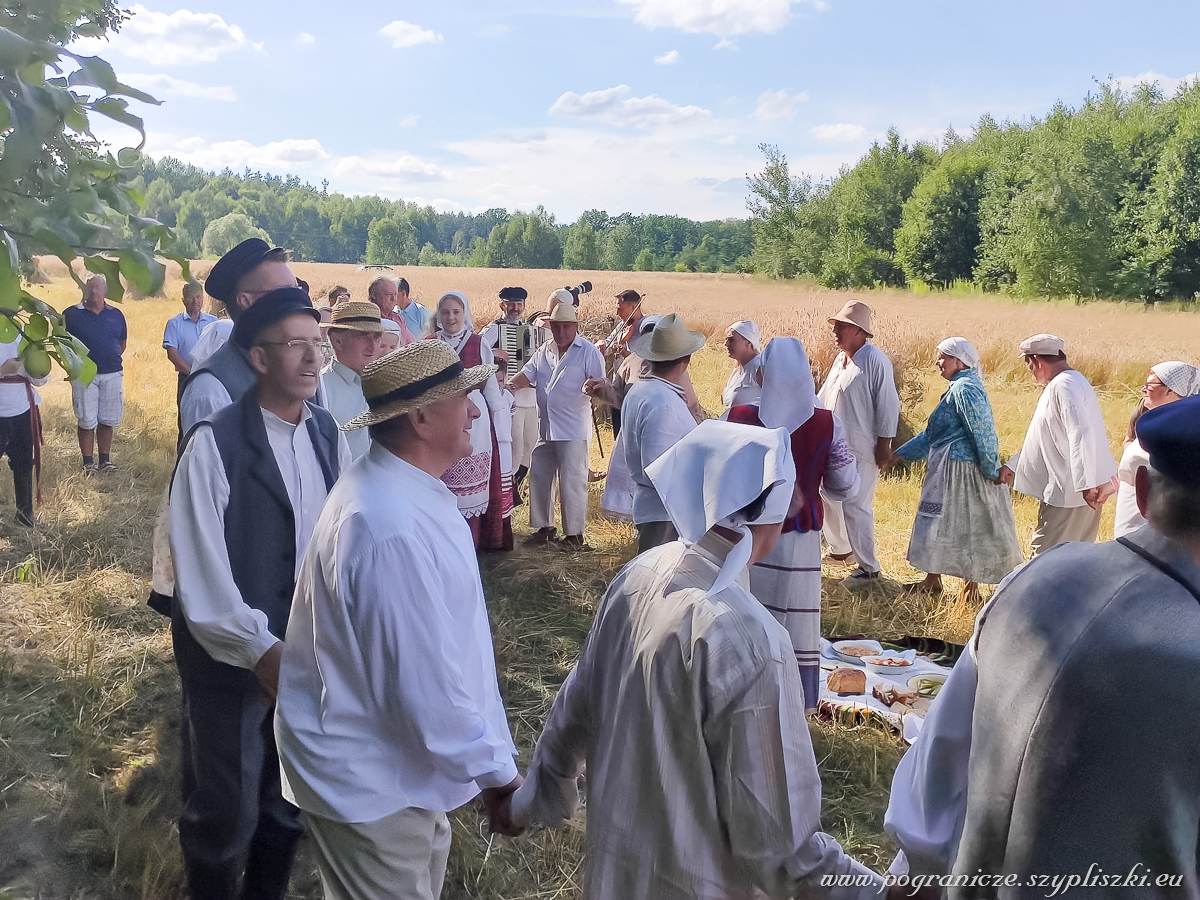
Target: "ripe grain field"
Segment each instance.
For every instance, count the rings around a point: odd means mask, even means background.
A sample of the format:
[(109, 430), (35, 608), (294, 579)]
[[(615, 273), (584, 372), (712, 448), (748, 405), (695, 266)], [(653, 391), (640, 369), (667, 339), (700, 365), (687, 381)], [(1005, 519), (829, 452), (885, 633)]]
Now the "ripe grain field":
[[(179, 310), (177, 277), (161, 299), (127, 300), (126, 413), (113, 449), (120, 472), (101, 479), (80, 473), (69, 389), (60, 379), (43, 389), (46, 437), (40, 529), (30, 533), (15, 525), (10, 481), (0, 481), (0, 898), (165, 898), (182, 896), (175, 819), (178, 809), (178, 688), (165, 621), (142, 604), (148, 590), (150, 531), (157, 499), (171, 472), (175, 436), (174, 375), (160, 347), (163, 324)], [(953, 333), (969, 337), (981, 350), (1004, 453), (1017, 450), (1038, 395), (1015, 352), (1019, 339), (1046, 330), (1065, 337), (1071, 361), (1097, 383), (1115, 453), (1148, 364), (1174, 357), (1194, 362), (1200, 321), (1192, 312), (1116, 304), (1022, 303), (991, 296), (921, 295), (881, 290), (860, 295), (878, 311), (877, 341), (895, 361), (905, 400), (906, 428), (919, 428), (942, 390), (932, 366), (936, 341)], [(477, 326), (493, 317), (498, 288), (517, 283), (530, 290), (532, 310), (551, 289), (589, 277), (596, 287), (581, 309), (588, 319), (606, 315), (614, 292), (630, 286), (646, 293), (647, 312), (678, 312), (711, 338), (694, 360), (693, 378), (705, 407), (715, 415), (729, 366), (720, 343), (722, 328), (735, 318), (755, 317), (769, 334), (795, 334), (803, 340), (821, 377), (835, 355), (824, 320), (850, 296), (800, 283), (769, 283), (735, 275), (439, 269), (408, 269), (415, 296), (430, 306), (444, 289), (462, 290), (472, 299)], [(522, 551), (482, 559), (502, 688), (524, 767), (556, 689), (573, 665), (599, 595), (630, 552), (631, 528), (598, 519), (598, 490), (594, 490), (587, 539), (598, 550), (585, 556)], [(852, 597), (837, 585), (842, 569), (826, 569), (823, 629), (825, 634), (924, 635), (962, 642), (978, 608), (955, 600), (953, 578), (943, 599), (901, 597), (896, 584), (918, 576), (903, 560), (919, 488), (919, 466), (882, 479), (877, 498), (880, 557), (891, 580), (869, 594)], [(536, 832), (515, 842), (486, 839), (474, 810), (455, 815), (455, 840), (445, 897), (571, 898), (582, 884), (582, 814), (563, 832)], [(881, 827), (888, 785), (902, 748), (892, 736), (874, 728), (820, 723), (812, 729), (824, 783), (824, 826), (869, 865), (886, 866), (893, 851)], [(370, 276), (349, 266), (297, 264), (316, 296), (338, 282), (363, 299)], [(60, 309), (77, 299), (77, 292), (62, 270), (47, 266), (53, 282), (33, 289)], [(321, 896), (310, 858), (302, 854), (292, 884), (295, 898)], [(1028, 547), (1035, 505), (1019, 497), (1016, 506), (1020, 535)], [(516, 519), (518, 533), (528, 532), (525, 510)], [(1111, 503), (1101, 533), (1111, 531)], [(603, 467), (593, 441), (594, 465)]]

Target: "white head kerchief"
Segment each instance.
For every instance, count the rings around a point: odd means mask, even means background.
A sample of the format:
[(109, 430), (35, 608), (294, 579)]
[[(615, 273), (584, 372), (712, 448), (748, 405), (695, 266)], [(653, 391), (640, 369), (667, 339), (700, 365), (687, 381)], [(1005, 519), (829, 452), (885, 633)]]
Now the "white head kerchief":
[(1200, 392), (1200, 371), (1196, 367), (1181, 361), (1167, 361), (1152, 366), (1151, 370), (1167, 388), (1181, 397), (1192, 396)]
[[(784, 521), (792, 498), (795, 473), (787, 431), (713, 420), (705, 420), (645, 469), (686, 546), (697, 543), (714, 525), (722, 525), (740, 533), (741, 538), (728, 555), (709, 593), (716, 594), (733, 584), (749, 562), (752, 545), (748, 524), (772, 524)], [(764, 509), (751, 521), (739, 513), (769, 489)]]
[(755, 351), (761, 351), (761, 332), (758, 324), (751, 320), (739, 320), (728, 327), (725, 337), (730, 337), (733, 333), (737, 333), (751, 343)]
[[(461, 350), (467, 339), (474, 332), (474, 328), (470, 303), (465, 294), (457, 291), (446, 291), (439, 299), (435, 313), (438, 323), (436, 334), (458, 352)], [(458, 333), (450, 334), (440, 329), (440, 307), (443, 300), (448, 297), (454, 297), (462, 304), (463, 310), (462, 328)]]
[(959, 359), (967, 368), (978, 369), (980, 362), (980, 358), (978, 352), (972, 343), (965, 338), (956, 336), (948, 338), (939, 343), (936, 349), (947, 356)]
[(790, 435), (812, 416), (816, 400), (814, 380), (806, 351), (798, 339), (791, 337), (776, 337), (769, 342), (762, 354), (761, 368), (762, 376), (762, 392), (759, 407), (759, 418), (767, 428), (786, 428)]
[(659, 315), (648, 315), (642, 317), (637, 324), (637, 334), (634, 336), (640, 336), (650, 333), (654, 328), (665, 316)]

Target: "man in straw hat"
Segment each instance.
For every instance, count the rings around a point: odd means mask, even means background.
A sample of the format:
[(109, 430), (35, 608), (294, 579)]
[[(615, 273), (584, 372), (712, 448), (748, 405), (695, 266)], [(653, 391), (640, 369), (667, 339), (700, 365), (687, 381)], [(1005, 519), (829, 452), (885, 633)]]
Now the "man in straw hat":
[(187, 437), (170, 492), (170, 542), (177, 574), (173, 613), (173, 645), (182, 686), (183, 807), (178, 828), (190, 893), (192, 898), (284, 897), (300, 829), (297, 810), (282, 797), (272, 723), (278, 668), (299, 564), (330, 487), (351, 458), (332, 415), (310, 401), (317, 389), (320, 364), (318, 315), (303, 290), (292, 286), (266, 293), (240, 315), (230, 340), (251, 364), (256, 383), (236, 401), (194, 427)]
[(580, 658), (557, 695), (524, 783), (511, 800), (513, 822), (562, 826), (578, 806), (577, 778), (587, 761), (587, 851), (584, 894), (593, 900), (714, 900), (718, 898), (815, 896), (833, 880), (857, 881), (854, 887), (828, 889), (832, 897), (880, 897), (882, 880), (848, 856), (833, 838), (820, 831), (821, 783), (804, 713), (803, 693), (787, 632), (745, 588), (746, 566), (764, 558), (778, 538), (792, 497), (795, 472), (786, 431), (706, 420), (649, 466), (649, 473), (682, 539), (639, 555), (617, 575), (602, 600)]
[(683, 320), (674, 314), (669, 314), (659, 321), (650, 332), (635, 338), (630, 342), (630, 351), (650, 364), (650, 374), (632, 384), (622, 404), (624, 426), (621, 441), (629, 471), (634, 483), (633, 519), (638, 532), (638, 553), (676, 539), (678, 535), (663, 502), (646, 472), (647, 467), (697, 426), (685, 402), (682, 382), (693, 353), (703, 347), (706, 339), (702, 333), (689, 330)]
[(855, 494), (841, 502), (826, 499), (823, 534), (833, 559), (843, 561), (856, 556), (859, 567), (841, 583), (851, 589), (865, 587), (880, 578), (880, 564), (876, 555), (873, 503), (880, 467), (891, 458), (891, 443), (897, 432), (900, 406), (892, 365), (886, 354), (872, 343), (871, 309), (860, 301), (850, 299), (836, 315), (828, 319), (840, 351), (818, 394), (821, 404), (840, 418), (844, 425), (848, 444), (856, 459), (860, 484)]
[[(1018, 884), (1032, 887), (1031, 876), (1059, 875), (1055, 895), (1070, 887), (1099, 888), (1088, 896), (1195, 896), (1198, 888), (1197, 836), (1200, 831), (1200, 595), (1200, 398), (1187, 398), (1144, 413), (1135, 430), (1150, 459), (1136, 473), (1137, 504), (1149, 523), (1115, 542), (1093, 545), (1072, 541), (1047, 550), (1010, 575), (977, 617), (974, 634), (926, 718), (920, 734), (895, 771), (885, 826), (905, 853), (912, 874), (1007, 874)], [(997, 896), (996, 886), (951, 889), (950, 897)], [(999, 896), (1034, 896), (1034, 891), (1009, 890)]]
[(1020, 452), (1001, 468), (998, 483), (1011, 484), (1016, 491), (1039, 499), (1038, 522), (1031, 542), (1034, 556), (1064, 541), (1096, 541), (1103, 503), (1115, 490), (1111, 484), (1118, 471), (1108, 443), (1103, 417), (1095, 392), (1085, 376), (1068, 366), (1064, 341), (1053, 334), (1037, 334), (1020, 343), (1020, 352), (1036, 383), (1044, 386)]
[(367, 428), (372, 441), (369, 453), (346, 473), (329, 498), (301, 568), (282, 666), (276, 728), (287, 795), (303, 810), (328, 899), (407, 898), (430, 900), (440, 895), (451, 841), (447, 813), (482, 793), (495, 831), (509, 828), (501, 803), (520, 784), (513, 745), (497, 684), (489, 624), (471, 532), (441, 474), (471, 452), (470, 426), (481, 413), (467, 395), (495, 374), (493, 364), (466, 368), (446, 342), (425, 340), (410, 344), (367, 365), (362, 376), (368, 410), (347, 424), (348, 429)]
[[(343, 425), (366, 410), (367, 406), (361, 383), (361, 374), (366, 365), (379, 355), (383, 329), (379, 307), (375, 303), (350, 301), (339, 303), (332, 308), (328, 335), (335, 357), (321, 373), (321, 400), (337, 421)], [(354, 459), (364, 455), (369, 447), (369, 438), (365, 431), (359, 429), (347, 432), (347, 441)]]
[(553, 307), (548, 323), (553, 338), (541, 345), (512, 382), (514, 392), (529, 386), (536, 387), (539, 413), (539, 440), (533, 451), (530, 475), (530, 523), (536, 532), (526, 540), (526, 545), (546, 545), (554, 541), (556, 534), (552, 504), (554, 478), (558, 478), (564, 536), (561, 546), (565, 549), (583, 549), (587, 506), (588, 449), (592, 424), (590, 399), (582, 389), (588, 378), (604, 378), (604, 360), (594, 345), (579, 335), (576, 308), (569, 302), (560, 302)]

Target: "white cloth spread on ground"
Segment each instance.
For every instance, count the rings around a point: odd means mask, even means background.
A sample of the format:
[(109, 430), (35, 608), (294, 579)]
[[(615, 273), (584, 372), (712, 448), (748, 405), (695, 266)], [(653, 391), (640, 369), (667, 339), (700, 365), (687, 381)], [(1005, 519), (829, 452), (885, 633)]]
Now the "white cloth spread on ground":
[[(361, 376), (335, 359), (321, 372), (322, 404), (333, 416), (339, 425), (343, 425), (368, 409), (361, 383)], [(344, 432), (353, 460), (365, 454), (371, 442), (366, 428)]]
[(634, 484), (632, 515), (635, 524), (669, 521), (670, 516), (644, 469), (697, 426), (686, 405), (683, 388), (652, 375), (642, 378), (630, 387), (623, 404), (620, 435), (625, 465)]
[(604, 361), (596, 347), (578, 335), (561, 358), (554, 340), (549, 340), (537, 349), (521, 371), (537, 391), (541, 441), (589, 441), (592, 429), (591, 400), (581, 389), (588, 378), (605, 378)]
[[(233, 578), (224, 533), (224, 518), (231, 490), (211, 428), (203, 427), (193, 437), (180, 460), (170, 493), (170, 543), (175, 566), (177, 595), (190, 632), (214, 660), (250, 670), (277, 640), (268, 630), (266, 613), (246, 605)], [(312, 416), (306, 405), (300, 425), (289, 424), (272, 413), (262, 410), (267, 437), (294, 513), (296, 536), (296, 571), (326, 499), (325, 480), (308, 432), (307, 419)], [(343, 435), (338, 442), (339, 462), (342, 472), (351, 460)]]
[(285, 779), (285, 796), (305, 811), (341, 822), (371, 822), (410, 806), (445, 812), (466, 803), (483, 788), (505, 785), (516, 777), (515, 753), (497, 684), (489, 623), (470, 530), (447, 486), (373, 442), (370, 452), (345, 471), (330, 496), (300, 570), (281, 669), (275, 730)]
[(1045, 386), (1032, 418), (1020, 453), (1006, 464), (1014, 471), (1014, 489), (1054, 507), (1073, 508), (1086, 506), (1081, 492), (1105, 484), (1118, 473), (1109, 447), (1103, 416), (1093, 388), (1083, 375), (1071, 368), (1057, 375)]

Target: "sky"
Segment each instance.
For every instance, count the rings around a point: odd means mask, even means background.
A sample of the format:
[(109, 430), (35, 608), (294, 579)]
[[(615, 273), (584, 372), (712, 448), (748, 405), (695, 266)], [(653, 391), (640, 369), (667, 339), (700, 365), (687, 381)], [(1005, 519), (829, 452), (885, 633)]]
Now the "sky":
[[(1001, 121), (1044, 116), (1058, 100), (1075, 107), (1110, 78), (1125, 87), (1155, 79), (1167, 93), (1200, 69), (1194, 38), (1200, 31), (1200, 4), (1190, 0), (1014, 0), (989, 4), (952, 0), (900, 3), (883, 0), (591, 0), (347, 2), (197, 0), (191, 8), (165, 0), (142, 0), (118, 35), (72, 48), (107, 58), (126, 81), (163, 101), (159, 107), (133, 104), (146, 121), (148, 154), (173, 156), (206, 169), (256, 170), (290, 176), (346, 194), (374, 194), (432, 205), (438, 210), (476, 212), (492, 207), (529, 211), (541, 204), (561, 222), (574, 222), (583, 210), (681, 215), (700, 220), (746, 217), (746, 175), (762, 169), (761, 143), (778, 145), (795, 173), (827, 178), (855, 161), (892, 126), (908, 141), (939, 139), (949, 125), (966, 136), (984, 112)], [(95, 132), (115, 147), (137, 143), (137, 134), (114, 125)]]

